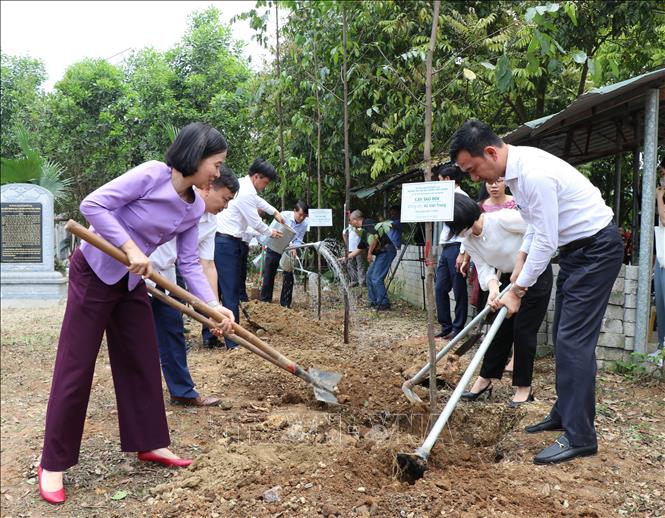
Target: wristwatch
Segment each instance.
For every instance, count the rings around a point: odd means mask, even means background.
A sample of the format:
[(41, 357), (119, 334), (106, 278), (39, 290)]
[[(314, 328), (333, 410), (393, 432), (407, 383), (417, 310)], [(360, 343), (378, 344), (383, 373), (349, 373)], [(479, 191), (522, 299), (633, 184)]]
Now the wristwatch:
[(515, 284), (512, 288), (513, 293), (519, 298), (523, 298), (526, 294), (528, 288), (524, 288), (519, 286)]

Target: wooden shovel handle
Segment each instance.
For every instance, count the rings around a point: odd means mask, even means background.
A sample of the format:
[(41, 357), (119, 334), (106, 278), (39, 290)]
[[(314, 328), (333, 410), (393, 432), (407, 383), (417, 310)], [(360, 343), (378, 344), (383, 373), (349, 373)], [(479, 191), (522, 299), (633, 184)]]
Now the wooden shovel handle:
[[(189, 304), (198, 312), (218, 322), (222, 322), (227, 319), (224, 315), (165, 277), (156, 272), (152, 272), (148, 278), (180, 299), (185, 301)], [(75, 221), (70, 219), (65, 226), (66, 230), (84, 240), (128, 267), (129, 261), (125, 253), (102, 237), (86, 228)], [(299, 366), (277, 351), (259, 338), (243, 328), (238, 323), (233, 323), (234, 334), (244, 339), (281, 364), (283, 368), (294, 374), (300, 370)]]
[[(154, 297), (166, 304), (196, 320), (204, 325), (211, 327), (215, 327), (217, 323), (194, 310), (194, 309), (178, 301), (150, 285), (146, 285), (148, 292)], [(231, 339), (252, 352), (279, 367), (283, 367), (278, 362), (258, 348), (242, 338), (232, 333), (226, 335)]]

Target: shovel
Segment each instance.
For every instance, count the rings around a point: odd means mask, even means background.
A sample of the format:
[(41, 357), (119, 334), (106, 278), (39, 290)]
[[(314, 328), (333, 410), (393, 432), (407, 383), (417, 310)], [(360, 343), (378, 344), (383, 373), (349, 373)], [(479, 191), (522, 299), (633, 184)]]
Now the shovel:
[(421, 478), (427, 468), (427, 460), (434, 445), (460, 398), (463, 391), (479, 364), (505, 318), (507, 313), (507, 308), (502, 307), (496, 318), (457, 386), (424, 442), (413, 454), (401, 453), (397, 455), (397, 464), (402, 479), (412, 483)]
[[(228, 336), (242, 346), (266, 360), (300, 378), (313, 386), (315, 395), (318, 400), (337, 405), (336, 386), (342, 378), (342, 374), (315, 369), (305, 370), (260, 339), (236, 323), (233, 323), (233, 334)], [(166, 303), (182, 311), (187, 310), (188, 315), (190, 310), (197, 315), (190, 315), (199, 321), (206, 320), (206, 325), (215, 326), (226, 319), (223, 315), (187, 291), (156, 272), (152, 272), (148, 278), (159, 286), (191, 305), (192, 309), (166, 295), (158, 290), (149, 288), (150, 292)], [(74, 221), (70, 219), (64, 228), (127, 266), (128, 260), (124, 252), (96, 234)]]
[[(490, 306), (486, 306), (482, 311), (447, 344), (436, 354), (436, 364), (456, 345), (464, 338), (468, 335), (471, 330), (477, 325), (483, 325), (491, 310)], [(430, 365), (429, 362), (418, 371), (411, 379), (405, 381), (401, 387), (408, 400), (415, 404), (423, 403), (419, 396), (413, 391), (413, 387), (418, 384), (429, 375), (429, 369)], [(456, 356), (460, 356), (470, 349), (476, 342), (480, 335), (473, 335), (455, 351)], [(509, 284), (499, 295), (500, 298), (511, 288), (512, 284)]]

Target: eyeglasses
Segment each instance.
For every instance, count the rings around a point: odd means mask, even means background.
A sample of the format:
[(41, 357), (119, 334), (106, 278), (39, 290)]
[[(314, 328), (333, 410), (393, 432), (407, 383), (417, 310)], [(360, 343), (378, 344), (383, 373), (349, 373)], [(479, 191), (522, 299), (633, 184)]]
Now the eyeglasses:
[(504, 183), (504, 179), (505, 178), (501, 177), (493, 181), (487, 181), (487, 184), (490, 185), (498, 185)]

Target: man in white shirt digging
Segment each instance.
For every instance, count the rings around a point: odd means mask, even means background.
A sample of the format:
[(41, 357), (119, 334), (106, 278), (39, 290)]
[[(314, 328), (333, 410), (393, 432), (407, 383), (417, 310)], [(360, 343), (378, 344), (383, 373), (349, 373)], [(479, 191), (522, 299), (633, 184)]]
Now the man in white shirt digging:
[(452, 137), (450, 156), (474, 180), (494, 181), (503, 176), (528, 227), (511, 279), (514, 288), (499, 301), (507, 307), (510, 315), (519, 311), (521, 298), (547, 266), (556, 249), (560, 251), (553, 336), (555, 347), (557, 400), (548, 417), (541, 422), (526, 428), (529, 433), (551, 430), (564, 430), (564, 434), (534, 457), (535, 464), (552, 464), (567, 461), (580, 456), (594, 455), (597, 451), (597, 439), (594, 425), (595, 411), (595, 383), (596, 365), (595, 350), (611, 289), (622, 264), (623, 244), (617, 228), (612, 222), (613, 212), (605, 203), (598, 189), (578, 171), (566, 162), (540, 149), (507, 145), (484, 122), (469, 120)]

